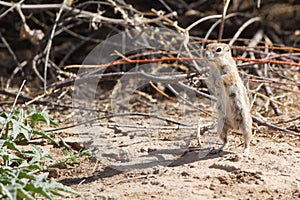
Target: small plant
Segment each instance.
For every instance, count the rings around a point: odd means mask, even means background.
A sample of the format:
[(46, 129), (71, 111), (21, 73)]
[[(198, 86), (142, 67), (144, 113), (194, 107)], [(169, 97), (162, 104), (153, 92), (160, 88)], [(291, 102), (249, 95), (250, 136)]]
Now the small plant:
[(66, 165), (69, 164), (70, 160), (72, 162), (78, 163), (78, 158), (84, 156), (91, 156), (92, 154), (93, 153), (89, 150), (85, 150), (74, 155), (71, 155), (69, 151), (65, 150), (63, 152), (65, 156), (65, 160), (62, 161), (51, 165), (50, 164), (49, 168), (52, 167), (58, 167), (62, 165)]
[(56, 141), (43, 131), (37, 128), (40, 124), (51, 125), (57, 125), (54, 121), (50, 119), (46, 111), (38, 112), (33, 109), (27, 114), (21, 110), (16, 110), (10, 114), (3, 112), (0, 113), (0, 124), (3, 125), (1, 133), (2, 133), (0, 140), (0, 199), (7, 199), (11, 200), (20, 199), (35, 199), (42, 196), (47, 199), (54, 199), (55, 195), (63, 196), (65, 192), (73, 193), (79, 195), (79, 193), (69, 187), (55, 181), (47, 179), (49, 174), (41, 172), (48, 166), (45, 166), (46, 161), (53, 161), (53, 159), (48, 152), (39, 145), (34, 144), (30, 144), (30, 140), (34, 137), (41, 137), (51, 142), (56, 145), (59, 145)]
[(57, 125), (54, 121), (50, 119), (45, 109), (41, 112), (37, 112), (33, 108), (28, 115), (25, 114), (23, 110), (17, 110), (13, 111), (11, 115), (8, 115), (8, 114), (4, 112), (0, 113), (0, 124), (1, 124), (5, 125), (4, 129), (4, 133), (1, 139), (9, 140), (17, 142), (20, 141), (24, 140), (28, 141), (31, 139), (32, 135), (39, 135), (46, 139), (50, 140), (50, 141), (56, 145), (58, 145), (56, 141), (54, 140), (47, 134), (44, 131), (36, 129), (35, 128), (40, 122), (45, 124), (48, 126), (53, 125)]

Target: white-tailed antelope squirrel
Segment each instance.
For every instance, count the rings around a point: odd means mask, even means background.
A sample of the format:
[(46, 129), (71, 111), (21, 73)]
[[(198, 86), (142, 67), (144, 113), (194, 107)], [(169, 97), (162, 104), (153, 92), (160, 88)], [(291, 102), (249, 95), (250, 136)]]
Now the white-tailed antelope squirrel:
[(213, 150), (211, 153), (217, 153), (221, 151), (226, 147), (228, 142), (227, 137), (228, 132), (232, 130), (242, 130), (245, 142), (244, 145), (244, 154), (247, 155), (249, 154), (249, 147), (252, 135), (252, 120), (250, 112), (250, 104), (246, 89), (239, 75), (237, 67), (235, 62), (232, 57), (230, 48), (227, 44), (221, 43), (213, 43), (207, 45), (205, 55), (207, 59), (210, 70), (210, 76), (209, 80), (214, 88), (214, 92), (217, 98), (218, 119), (218, 123), (217, 132), (223, 142), (221, 148)]

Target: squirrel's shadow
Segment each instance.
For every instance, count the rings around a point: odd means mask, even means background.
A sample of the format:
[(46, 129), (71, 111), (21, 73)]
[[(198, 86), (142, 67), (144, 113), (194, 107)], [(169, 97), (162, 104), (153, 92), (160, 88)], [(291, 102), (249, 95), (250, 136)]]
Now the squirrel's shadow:
[(207, 149), (202, 149), (202, 150), (196, 147), (192, 147), (188, 150), (190, 151), (187, 151), (179, 158), (168, 165), (170, 167), (174, 167), (178, 166), (195, 162), (203, 160), (213, 159), (222, 156), (229, 154), (231, 153), (226, 151), (221, 151), (220, 153), (214, 154), (211, 153), (211, 150)]

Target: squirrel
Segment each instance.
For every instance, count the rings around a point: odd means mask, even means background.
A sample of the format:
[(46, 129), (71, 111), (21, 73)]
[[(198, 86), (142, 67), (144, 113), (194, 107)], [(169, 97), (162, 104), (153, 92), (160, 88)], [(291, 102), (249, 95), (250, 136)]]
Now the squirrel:
[(217, 98), (218, 122), (217, 132), (223, 143), (223, 145), (218, 149), (211, 150), (212, 155), (218, 153), (226, 148), (228, 143), (227, 134), (233, 130), (240, 130), (243, 132), (244, 142), (244, 149), (243, 153), (247, 156), (249, 153), (250, 143), (252, 136), (252, 120), (250, 111), (251, 107), (248, 95), (237, 68), (236, 63), (232, 57), (230, 48), (227, 44), (221, 43), (213, 43), (206, 46), (205, 56), (210, 69), (209, 81), (213, 86), (214, 92)]

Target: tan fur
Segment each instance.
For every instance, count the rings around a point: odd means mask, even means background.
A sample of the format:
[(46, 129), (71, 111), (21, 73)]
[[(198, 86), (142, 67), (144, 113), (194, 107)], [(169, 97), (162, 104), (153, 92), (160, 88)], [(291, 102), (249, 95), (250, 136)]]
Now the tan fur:
[(239, 75), (237, 67), (235, 62), (231, 54), (230, 48), (227, 44), (219, 43), (214, 43), (207, 45), (206, 56), (210, 70), (210, 83), (213, 85), (216, 97), (217, 97), (218, 121), (218, 128), (217, 132), (223, 142), (222, 147), (216, 150), (212, 151), (212, 153), (217, 153), (223, 150), (227, 145), (227, 134), (232, 130), (242, 130), (245, 142), (244, 147), (244, 154), (248, 155), (249, 151), (250, 142), (252, 135), (252, 120), (250, 112), (250, 104), (246, 89)]

